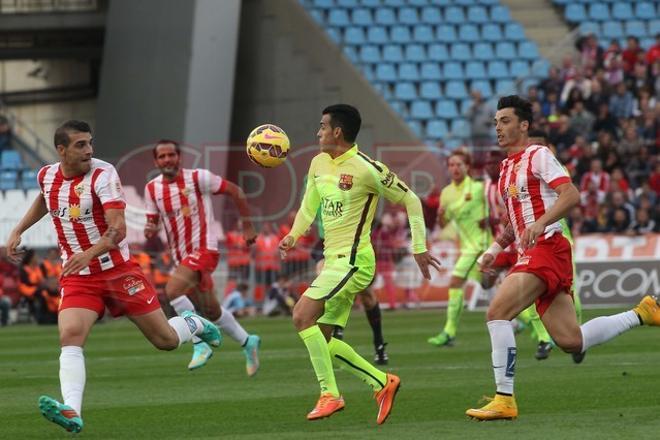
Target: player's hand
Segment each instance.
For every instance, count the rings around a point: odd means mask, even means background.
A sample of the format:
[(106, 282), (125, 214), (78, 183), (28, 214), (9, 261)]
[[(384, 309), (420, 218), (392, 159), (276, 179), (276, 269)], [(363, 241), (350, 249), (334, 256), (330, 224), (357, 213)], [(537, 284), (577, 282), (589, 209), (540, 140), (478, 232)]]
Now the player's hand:
[(249, 246), (253, 245), (256, 241), (257, 237), (257, 233), (252, 224), (246, 224), (248, 225), (244, 225), (244, 232), (243, 230), (245, 241), (246, 239), (246, 245)]
[(287, 252), (292, 249), (295, 245), (295, 241), (293, 236), (287, 235), (280, 241), (279, 246), (280, 256), (282, 259), (286, 258)]
[(536, 243), (539, 236), (543, 233), (545, 229), (545, 225), (538, 222), (535, 222), (525, 229), (521, 238), (521, 245), (522, 249), (527, 249), (533, 247)]
[(441, 206), (440, 205), (437, 211), (437, 221), (442, 227), (442, 223), (444, 220), (446, 212), (445, 209)]
[(425, 252), (413, 255), (413, 256), (419, 268), (423, 275), (427, 280), (431, 279), (430, 271), (429, 270), (429, 266), (433, 266), (439, 273), (441, 270), (441, 262), (427, 251)]
[(144, 232), (144, 234), (145, 238), (149, 239), (156, 235), (158, 232), (159, 228), (157, 224), (155, 222), (148, 220), (145, 225)]
[(495, 270), (491, 267), (495, 260), (495, 258), (491, 253), (483, 252), (477, 260), (478, 267), (481, 272), (489, 274), (494, 274)]
[(7, 256), (9, 260), (15, 263), (19, 262), (21, 257), (25, 250), (18, 247), (21, 242), (21, 235), (13, 230), (9, 236), (6, 244)]
[(484, 218), (480, 220), (478, 224), (481, 229), (486, 229), (490, 224), (490, 223), (488, 218)]
[(71, 274), (75, 274), (79, 272), (85, 268), (90, 265), (91, 257), (85, 252), (80, 252), (82, 253), (77, 253), (67, 260), (63, 267), (62, 276), (66, 276)]

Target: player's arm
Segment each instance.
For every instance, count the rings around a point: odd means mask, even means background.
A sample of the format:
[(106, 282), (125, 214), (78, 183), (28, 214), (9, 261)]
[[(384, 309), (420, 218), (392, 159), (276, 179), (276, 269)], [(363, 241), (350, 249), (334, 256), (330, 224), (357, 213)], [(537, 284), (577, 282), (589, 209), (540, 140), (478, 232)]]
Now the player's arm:
[(125, 221), (124, 208), (111, 209), (105, 209), (104, 214), (108, 228), (98, 241), (98, 242), (83, 252), (75, 254), (68, 259), (63, 267), (62, 276), (77, 273), (87, 267), (92, 259), (113, 249), (126, 237), (126, 225)]
[(42, 194), (39, 193), (26, 213), (9, 235), (6, 245), (7, 253), (8, 257), (13, 261), (17, 261), (22, 252), (18, 250), (21, 240), (21, 235), (43, 217), (48, 212), (45, 200)]
[(301, 206), (297, 213), (290, 232), (280, 241), (279, 246), (281, 257), (284, 258), (287, 252), (294, 247), (296, 242), (309, 228), (315, 219), (321, 203), (319, 194), (315, 184), (312, 167), (311, 166), (307, 178), (307, 183)]
[(509, 222), (503, 232), (497, 236), (494, 242), (490, 246), (477, 260), (480, 271), (485, 272), (491, 272), (490, 268), (499, 253), (512, 244), (515, 240), (515, 233), (512, 225)]
[(152, 184), (148, 184), (145, 188), (144, 196), (146, 212), (146, 221), (144, 229), (144, 234), (145, 238), (149, 239), (158, 234), (160, 217), (158, 208), (154, 200), (154, 195), (150, 186)]
[(243, 190), (237, 185), (227, 180), (224, 180), (223, 193), (229, 196), (238, 210), (243, 227), (243, 230), (247, 245), (251, 245), (256, 241), (257, 233), (250, 219), (251, 215), (247, 199)]

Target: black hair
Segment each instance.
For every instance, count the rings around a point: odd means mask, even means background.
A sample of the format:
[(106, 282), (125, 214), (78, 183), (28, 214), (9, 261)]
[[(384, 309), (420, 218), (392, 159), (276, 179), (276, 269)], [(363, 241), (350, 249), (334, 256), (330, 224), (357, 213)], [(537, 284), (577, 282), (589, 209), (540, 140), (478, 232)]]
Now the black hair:
[(91, 128), (88, 123), (78, 120), (68, 120), (56, 129), (54, 136), (54, 146), (57, 148), (58, 145), (68, 146), (70, 141), (69, 137), (69, 133), (71, 132), (92, 133)]
[(533, 129), (528, 132), (528, 136), (530, 137), (541, 138), (547, 141), (548, 137), (548, 136), (547, 132), (541, 129)]
[(180, 144), (177, 142), (173, 140), (167, 139), (159, 139), (155, 144), (152, 150), (152, 153), (155, 160), (157, 156), (157, 149), (159, 145), (167, 144), (171, 144), (175, 146), (175, 150), (180, 157)]
[(323, 115), (327, 114), (330, 115), (330, 126), (334, 128), (338, 127), (342, 129), (343, 136), (345, 141), (351, 143), (355, 142), (361, 126), (361, 117), (357, 108), (347, 104), (337, 104), (326, 107), (322, 112)]
[(497, 107), (497, 111), (506, 108), (513, 108), (514, 112), (521, 122), (523, 121), (527, 121), (531, 127), (533, 118), (532, 105), (530, 102), (524, 99), (517, 95), (508, 95), (510, 96), (505, 96), (499, 99)]
[(21, 267), (26, 265), (30, 263), (36, 252), (32, 249), (27, 249), (24, 254), (21, 260)]

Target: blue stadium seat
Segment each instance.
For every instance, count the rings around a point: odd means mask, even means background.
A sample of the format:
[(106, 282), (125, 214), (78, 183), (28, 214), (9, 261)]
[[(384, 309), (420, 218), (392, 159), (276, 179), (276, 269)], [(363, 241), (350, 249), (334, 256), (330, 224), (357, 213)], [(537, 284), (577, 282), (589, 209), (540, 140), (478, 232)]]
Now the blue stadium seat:
[(491, 6), (499, 5), (500, 4), (500, 0), (478, 0), (478, 3), (482, 5)]
[(396, 24), (396, 17), (394, 9), (386, 8), (380, 8), (376, 10), (374, 20), (376, 24), (389, 26)]
[(426, 62), (421, 64), (421, 68), (420, 75), (422, 80), (434, 80), (436, 81), (442, 79), (441, 69), (439, 64), (434, 62)]
[(339, 27), (344, 27), (350, 25), (351, 23), (347, 10), (343, 9), (330, 9), (328, 17), (328, 24), (332, 26)]
[(621, 23), (616, 21), (608, 21), (603, 23), (601, 27), (602, 31), (602, 37), (609, 39), (618, 39), (623, 38), (624, 34), (623, 32), (623, 28)]
[(393, 26), (390, 33), (391, 41), (397, 43), (408, 43), (412, 41), (410, 30), (409, 26)]
[(458, 117), (459, 113), (456, 104), (454, 100), (446, 99), (441, 100), (437, 101), (435, 108), (435, 112), (437, 117), (445, 119), (452, 119)]
[(345, 8), (349, 9), (358, 7), (359, 3), (358, 0), (336, 0), (338, 8), (339, 7)]
[(383, 5), (388, 6), (397, 7), (401, 7), (405, 6), (405, 0), (381, 0), (383, 1)]
[(452, 60), (463, 61), (468, 61), (472, 59), (472, 53), (469, 44), (463, 43), (453, 43), (450, 48), (450, 56)]
[(498, 79), (495, 84), (495, 93), (499, 96), (508, 95), (516, 93), (515, 81), (504, 79)]
[(478, 60), (487, 61), (491, 60), (495, 57), (491, 43), (476, 43), (473, 48), (474, 58)]
[(420, 121), (412, 120), (406, 120), (407, 124), (412, 131), (417, 137), (421, 137), (423, 133), (423, 130), (422, 125)]
[(634, 36), (639, 38), (647, 36), (647, 32), (645, 24), (643, 21), (635, 20), (630, 21), (625, 21), (625, 29), (624, 31), (626, 35)]
[(398, 67), (398, 79), (406, 81), (418, 81), (420, 78), (418, 67), (416, 63), (401, 63)]
[(549, 61), (545, 59), (540, 59), (533, 62), (531, 68), (531, 74), (538, 77), (547, 78), (549, 74), (549, 70), (551, 66)]
[(417, 99), (417, 92), (414, 84), (409, 82), (396, 82), (394, 90), (394, 94), (395, 98), (404, 101), (412, 101)]
[(652, 3), (648, 2), (640, 2), (635, 5), (635, 16), (639, 19), (650, 20), (656, 18), (656, 12)]
[(496, 57), (500, 59), (507, 60), (512, 60), (518, 57), (514, 43), (504, 41), (505, 42), (496, 43), (495, 50)]
[(420, 21), (416, 8), (405, 7), (398, 10), (398, 22), (403, 24), (410, 25), (417, 25)]
[(532, 41), (524, 41), (519, 44), (518, 49), (518, 56), (523, 59), (530, 60), (537, 60), (540, 56), (536, 43)]
[(473, 24), (464, 24), (459, 26), (459, 40), (466, 42), (476, 42), (480, 41), (480, 37), (479, 30), (477, 26)]
[(447, 136), (448, 130), (447, 126), (446, 121), (442, 120), (432, 120), (427, 123), (425, 133), (425, 137), (433, 139), (441, 139)]
[(372, 8), (370, 9), (380, 8), (382, 5), (381, 0), (360, 0), (360, 3), (362, 7)]
[(6, 170), (4, 171), (0, 171), (0, 190), (5, 190), (16, 189), (18, 185), (17, 186), (17, 181), (18, 175), (17, 171), (11, 170)]
[(373, 65), (364, 63), (361, 63), (360, 67), (359, 68), (361, 71), (364, 77), (371, 82), (375, 82), (375, 70)]
[(468, 121), (459, 117), (458, 119), (454, 119), (451, 123), (451, 132), (453, 136), (463, 139), (466, 139), (470, 137), (470, 127)]
[(384, 46), (383, 47), (382, 52), (383, 60), (384, 62), (393, 63), (401, 63), (404, 59), (402, 48), (401, 45), (389, 44)]
[(354, 9), (351, 15), (352, 17), (352, 24), (360, 26), (368, 26), (372, 25), (373, 21), (371, 10), (364, 8), (358, 8)]
[(365, 44), (366, 39), (363, 27), (348, 27), (345, 31), (343, 40), (345, 44), (360, 45)]
[(648, 51), (651, 47), (655, 45), (655, 39), (653, 38), (647, 37), (649, 38), (642, 38), (640, 41), (640, 47), (646, 51)]
[(483, 25), (481, 31), (481, 36), (484, 41), (493, 42), (498, 42), (502, 40), (503, 36), (500, 25), (496, 23), (489, 23)]
[(457, 37), (455, 27), (449, 24), (442, 24), (436, 27), (436, 37), (439, 42), (452, 43), (457, 41)]
[(423, 81), (420, 86), (420, 97), (424, 99), (432, 100), (436, 100), (442, 98), (442, 93), (440, 87), (440, 83), (437, 81)]
[(508, 65), (505, 61), (498, 60), (488, 61), (487, 73), (488, 77), (492, 79), (499, 79), (510, 78), (511, 76)]
[(413, 101), (411, 105), (410, 114), (410, 118), (421, 120), (425, 120), (432, 119), (434, 116), (432, 107), (429, 101)]
[(585, 21), (588, 19), (584, 5), (577, 3), (568, 4), (565, 10), (565, 16), (566, 20), (570, 22), (577, 23)]
[(342, 37), (341, 32), (339, 28), (327, 27), (326, 32), (331, 40), (336, 44), (340, 44), (342, 40)]
[(527, 95), (528, 89), (533, 86), (538, 86), (540, 80), (541, 79), (532, 77), (528, 77), (522, 81), (521, 88), (521, 92), (525, 95)]
[(367, 41), (370, 43), (379, 44), (383, 44), (387, 43), (389, 39), (386, 27), (378, 26), (370, 26), (367, 31)]
[(327, 9), (331, 9), (335, 7), (335, 4), (333, 0), (313, 0), (313, 4), (312, 2), (314, 8)]
[(505, 25), (505, 29), (504, 36), (505, 34), (505, 39), (515, 41), (523, 41), (527, 39), (524, 32), (524, 28), (518, 23), (509, 23)]
[[(429, 2), (428, 0), (407, 0), (407, 4), (411, 6), (422, 7), (426, 6), (430, 3)], [(448, 0), (443, 0), (441, 1), (436, 1), (433, 3), (438, 4), (444, 4), (445, 1), (447, 1)]]
[(629, 20), (634, 18), (633, 9), (630, 3), (621, 2), (617, 2), (612, 5), (612, 15), (611, 13), (613, 19), (624, 20)]
[[(474, 100), (470, 99), (464, 99), (459, 101), (459, 109), (460, 115), (466, 115), (468, 112)], [(470, 89), (473, 90), (473, 88)]]
[(507, 23), (511, 21), (511, 17), (509, 11), (509, 9), (505, 6), (500, 5), (496, 5), (491, 8), (490, 15), (492, 21), (499, 23)]
[(406, 45), (404, 59), (411, 62), (423, 62), (427, 60), (427, 56), (425, 46), (420, 44), (410, 44)]
[(444, 9), (444, 18), (445, 22), (455, 24), (463, 24), (466, 20), (465, 15), (462, 8), (458, 6), (450, 6)]
[(660, 33), (660, 19), (656, 19), (649, 21), (648, 26), (649, 35), (653, 36), (659, 33)]
[(451, 137), (443, 139), (444, 146), (447, 150), (451, 151), (461, 147), (463, 144), (463, 140), (455, 137)]
[(25, 167), (24, 166), (20, 153), (18, 151), (10, 149), (2, 151), (0, 158), (0, 169), (9, 170), (19, 170)]
[(38, 171), (36, 170), (24, 170), (21, 174), (21, 187), (26, 190), (29, 189), (35, 189), (40, 187), (37, 181), (37, 177)]
[(434, 25), (441, 24), (443, 21), (441, 13), (440, 8), (433, 6), (427, 6), (422, 9), (421, 18), (422, 22)]
[(444, 64), (443, 69), (443, 79), (451, 80), (454, 79), (464, 79), (464, 73), (462, 65), (460, 62), (452, 61)]
[(490, 98), (493, 94), (492, 88), (489, 80), (476, 80), (471, 82), (470, 89), (473, 90), (477, 90), (481, 93), (483, 98)]
[(396, 70), (393, 64), (378, 64), (376, 68), (375, 76), (378, 81), (389, 82), (393, 82), (397, 81), (397, 77)]
[(524, 60), (513, 60), (510, 65), (510, 72), (512, 77), (518, 78), (530, 75), (530, 70), (529, 63)]
[(389, 102), (390, 106), (394, 109), (394, 111), (404, 118), (407, 117), (408, 113), (407, 107), (405, 103), (400, 101), (394, 101), (390, 100)]
[(313, 19), (318, 23), (323, 25), (325, 22), (325, 14), (323, 10), (319, 9), (311, 9), (309, 11)]
[(467, 6), (471, 6), (477, 3), (477, 0), (453, 0), (453, 2), (455, 5), (467, 7)]
[(486, 71), (483, 62), (479, 61), (470, 61), (466, 63), (465, 74), (466, 79), (486, 79)]
[(590, 3), (588, 11), (589, 19), (597, 21), (603, 21), (610, 20), (610, 16), (609, 9), (608, 5), (604, 3)]
[(445, 85), (445, 96), (449, 98), (456, 99), (463, 99), (469, 96), (464, 81), (460, 80), (452, 80), (447, 82)]
[(467, 18), (469, 22), (481, 24), (490, 22), (490, 20), (486, 8), (482, 6), (470, 6), (467, 11)]
[(413, 27), (413, 40), (420, 43), (432, 43), (436, 40), (433, 27), (430, 25), (418, 25)]
[(600, 34), (600, 25), (596, 22), (589, 21), (585, 22), (581, 22), (579, 26), (579, 30), (581, 35), (596, 34), (596, 35)]
[(435, 44), (429, 44), (427, 53), (429, 60), (434, 61), (445, 61), (449, 59), (448, 51), (446, 45), (437, 43)]
[(381, 63), (381, 55), (379, 47), (374, 45), (364, 45), (360, 47), (359, 58), (363, 63)]
[(344, 46), (342, 50), (346, 57), (350, 60), (352, 64), (355, 64), (359, 62), (360, 58), (358, 54), (358, 52), (355, 46)]

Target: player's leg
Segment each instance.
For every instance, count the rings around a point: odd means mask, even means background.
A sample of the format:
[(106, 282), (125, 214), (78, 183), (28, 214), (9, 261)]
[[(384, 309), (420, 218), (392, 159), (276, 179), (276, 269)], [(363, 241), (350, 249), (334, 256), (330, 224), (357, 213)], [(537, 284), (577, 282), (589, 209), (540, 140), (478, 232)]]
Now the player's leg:
[(184, 343), (191, 341), (195, 336), (207, 343), (213, 346), (219, 346), (221, 342), (221, 336), (216, 326), (212, 323), (204, 318), (189, 311), (183, 312), (181, 316), (172, 317), (168, 320), (162, 310), (158, 309), (142, 314), (135, 314), (129, 315), (130, 319), (141, 331), (148, 340), (157, 348), (161, 350), (171, 351), (177, 348)]
[(387, 344), (384, 341), (382, 329), (381, 309), (377, 298), (371, 287), (368, 287), (359, 294), (370, 326), (372, 330), (375, 353), (375, 363), (381, 365), (386, 365), (388, 362), (388, 356), (385, 349)]
[(545, 283), (539, 278), (531, 273), (521, 272), (515, 272), (507, 275), (490, 304), (486, 316), (492, 347), (492, 362), (496, 385), (496, 395), (492, 402), (481, 408), (467, 410), (466, 415), (481, 420), (508, 419), (517, 417), (518, 412), (514, 397), (514, 377), (517, 349), (511, 320), (523, 310), (531, 305), (540, 294), (546, 290)]
[[(60, 367), (59, 372), (60, 384), (63, 404), (48, 396), (40, 396), (39, 401), (40, 411), (44, 417), (71, 432), (81, 432), (83, 425), (82, 416), (82, 402), (86, 379), (86, 372), (83, 348), (92, 327), (100, 315), (97, 311), (78, 307), (69, 308), (67, 303), (67, 308), (60, 311), (58, 318), (58, 325), (61, 349), (59, 360)], [(99, 297), (98, 306), (104, 307)]]
[(428, 339), (427, 342), (433, 345), (450, 347), (454, 345), (454, 341), (460, 319), (464, 306), (464, 292), (463, 287), (465, 283), (465, 277), (461, 278), (455, 274), (452, 274), (449, 289), (449, 296), (447, 310), (447, 318), (443, 329), (439, 334)]
[(548, 358), (552, 348), (552, 339), (545, 327), (536, 309), (536, 305), (531, 305), (517, 316), (532, 327), (532, 337), (537, 343), (537, 350), (534, 357), (538, 360), (543, 360)]
[(189, 267), (181, 263), (171, 275), (165, 287), (165, 293), (171, 305), (177, 314), (180, 315), (186, 311), (195, 311), (195, 307), (186, 294), (188, 292), (197, 287), (201, 279), (200, 272)]

